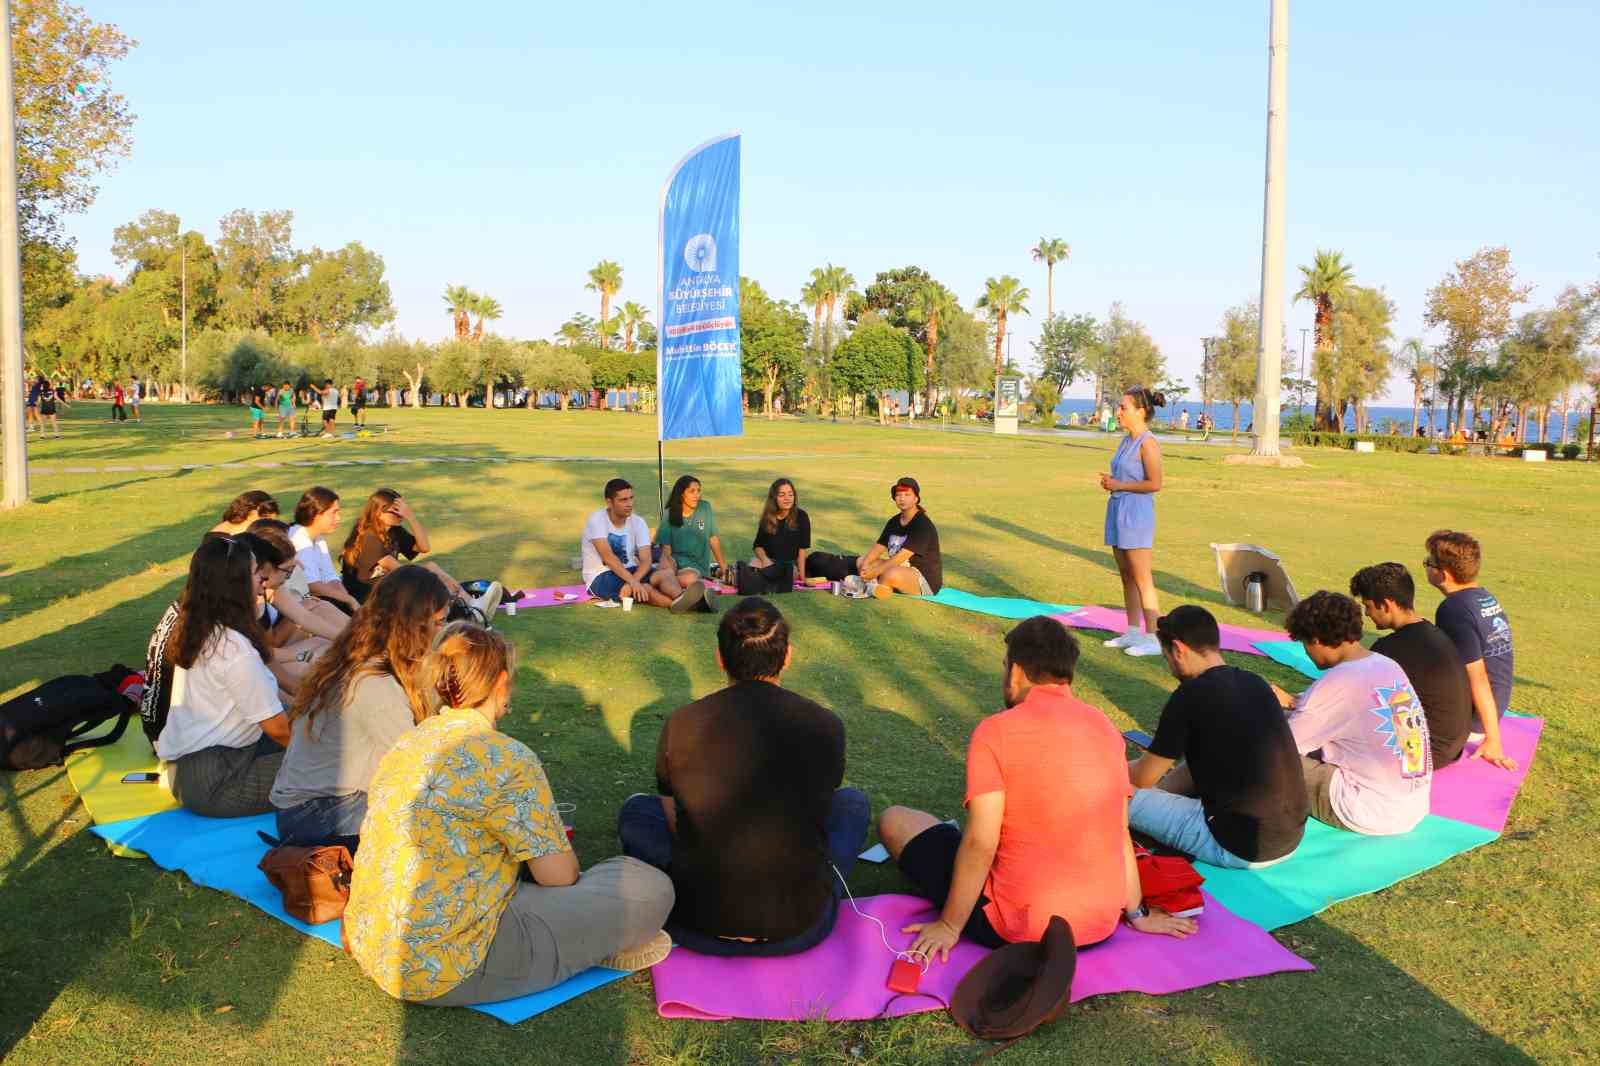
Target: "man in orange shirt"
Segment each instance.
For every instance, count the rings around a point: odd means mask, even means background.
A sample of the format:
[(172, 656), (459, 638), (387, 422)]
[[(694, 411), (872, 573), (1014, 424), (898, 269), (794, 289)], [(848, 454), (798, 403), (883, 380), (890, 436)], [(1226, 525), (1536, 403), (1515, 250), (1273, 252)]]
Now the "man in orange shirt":
[(1102, 712), (1072, 695), (1071, 685), (1079, 649), (1069, 629), (1043, 615), (1026, 620), (1006, 635), (1003, 690), (1006, 709), (977, 724), (967, 754), (967, 825), (964, 832), (924, 812), (894, 805), (879, 816), (879, 838), (920, 894), (943, 907), (938, 920), (905, 927), (919, 935), (909, 950), (944, 961), (961, 935), (989, 947), (1040, 939), (1053, 914), (1067, 919), (1080, 946), (1109, 938), (1120, 918), (1142, 932), (1185, 937), (1196, 929), (1194, 921), (1144, 908), (1128, 824), (1129, 779), (1123, 738)]

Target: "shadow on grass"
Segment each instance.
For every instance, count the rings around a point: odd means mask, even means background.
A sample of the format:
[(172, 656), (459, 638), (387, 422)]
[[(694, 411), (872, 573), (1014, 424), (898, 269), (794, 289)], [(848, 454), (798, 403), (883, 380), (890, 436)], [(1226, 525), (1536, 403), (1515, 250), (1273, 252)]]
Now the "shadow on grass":
[[(1116, 565), (1109, 548), (1089, 548), (1063, 541), (992, 515), (978, 514), (973, 516), (977, 522), (1044, 548), (1064, 552), (1107, 571), (1116, 573)], [(1153, 571), (1158, 590), (1181, 598), (1186, 601), (1222, 604), (1226, 602), (1218, 590), (1200, 585), (1165, 571)]]

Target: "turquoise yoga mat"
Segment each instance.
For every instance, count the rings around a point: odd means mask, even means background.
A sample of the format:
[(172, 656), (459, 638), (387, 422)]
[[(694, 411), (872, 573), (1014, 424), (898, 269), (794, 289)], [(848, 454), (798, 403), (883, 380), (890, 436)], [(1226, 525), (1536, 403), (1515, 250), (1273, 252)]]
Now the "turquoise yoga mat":
[(1053, 604), (1021, 598), (980, 596), (945, 585), (940, 592), (923, 600), (973, 612), (1020, 621), (1037, 615), (1047, 615), (1076, 612), (1081, 607), (1068, 605)]
[(1443, 863), (1447, 859), (1498, 838), (1494, 830), (1430, 814), (1411, 833), (1385, 837), (1365, 836), (1337, 829), (1309, 819), (1301, 845), (1291, 858), (1275, 866), (1257, 870), (1225, 869), (1198, 862), (1194, 865), (1205, 878), (1205, 888), (1235, 914), (1269, 930), (1299, 922), (1343, 900), (1375, 892)]
[[(143, 852), (163, 868), (181, 870), (197, 884), (235, 895), (296, 930), (322, 940), (341, 951), (339, 921), (311, 925), (298, 921), (284, 911), (279, 893), (256, 867), (268, 846), (256, 835), (258, 830), (276, 834), (275, 819), (270, 815), (229, 819), (208, 819), (184, 810), (174, 810), (92, 827), (94, 833), (111, 842)], [(507, 1023), (519, 1023), (589, 991), (627, 976), (623, 971), (593, 967), (554, 987), (524, 997), (472, 1007)]]
[(1273, 660), (1298, 671), (1304, 675), (1313, 679), (1319, 678), (1325, 673), (1312, 662), (1299, 642), (1290, 640), (1254, 642), (1254, 647)]

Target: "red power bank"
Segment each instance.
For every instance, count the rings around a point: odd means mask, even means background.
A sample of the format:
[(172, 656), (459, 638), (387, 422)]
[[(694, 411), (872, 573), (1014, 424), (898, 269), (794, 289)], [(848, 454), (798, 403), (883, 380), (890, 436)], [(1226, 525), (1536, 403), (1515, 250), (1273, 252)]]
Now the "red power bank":
[(923, 969), (915, 963), (905, 959), (896, 959), (892, 965), (887, 984), (890, 990), (900, 993), (916, 993)]

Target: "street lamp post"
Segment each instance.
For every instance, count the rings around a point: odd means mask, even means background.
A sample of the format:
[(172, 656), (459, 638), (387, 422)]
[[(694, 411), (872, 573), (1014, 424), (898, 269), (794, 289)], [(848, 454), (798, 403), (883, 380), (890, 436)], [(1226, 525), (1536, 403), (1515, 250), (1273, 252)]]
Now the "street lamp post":
[(0, 26), (0, 120), (0, 392), (0, 414), (4, 414), (3, 443), (3, 498), (0, 503), (6, 509), (18, 508), (27, 501), (27, 449), (23, 395), (22, 302), (20, 248), (17, 207), (16, 141), (10, 3), (4, 0)]

